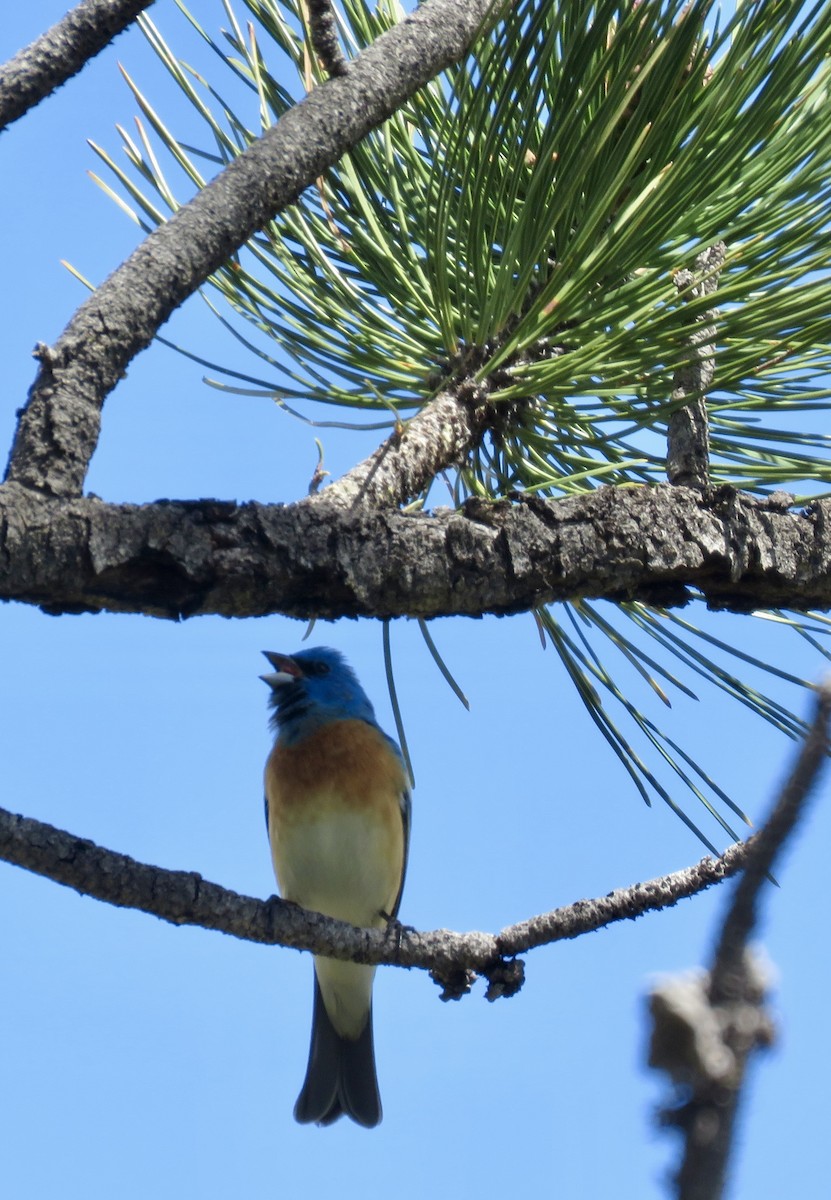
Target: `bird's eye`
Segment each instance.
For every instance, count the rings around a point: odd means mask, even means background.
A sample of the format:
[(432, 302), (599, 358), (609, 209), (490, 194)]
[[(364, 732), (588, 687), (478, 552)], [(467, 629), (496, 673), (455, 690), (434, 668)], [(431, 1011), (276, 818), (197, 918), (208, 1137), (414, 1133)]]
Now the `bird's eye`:
[(323, 662), (316, 662), (308, 665), (311, 669), (311, 673), (317, 676), (324, 676), (330, 672), (330, 668), (329, 665)]

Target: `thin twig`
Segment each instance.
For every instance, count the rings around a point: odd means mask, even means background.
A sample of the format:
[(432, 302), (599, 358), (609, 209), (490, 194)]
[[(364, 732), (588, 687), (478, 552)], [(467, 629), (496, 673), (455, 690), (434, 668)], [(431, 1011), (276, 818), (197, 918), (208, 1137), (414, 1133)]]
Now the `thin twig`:
[(309, 36), (316, 54), (321, 65), (329, 76), (345, 75), (347, 69), (347, 64), (338, 39), (336, 19), (330, 0), (305, 0), (308, 17)]
[(831, 685), (826, 684), (819, 690), (813, 722), (803, 742), (796, 762), (767, 821), (756, 837), (743, 874), (737, 885), (716, 947), (711, 974), (711, 996), (714, 1003), (728, 1002), (733, 996), (732, 976), (741, 960), (758, 918), (758, 908), (761, 889), (769, 880), (777, 859), (796, 826), (827, 762), (829, 750), (829, 721), (831, 717)]
[(583, 900), (506, 928), (496, 935), (477, 932), (459, 933), (443, 930), (420, 932), (403, 928), (394, 931), (362, 930), (272, 898), (269, 902), (242, 896), (207, 881), (195, 872), (172, 871), (141, 863), (49, 825), (0, 809), (0, 857), (84, 894), (118, 906), (137, 909), (177, 925), (194, 925), (264, 944), (277, 944), (364, 963), (381, 963), (426, 969), (444, 984), (469, 971), (505, 985), (505, 971), (518, 954), (672, 906), (739, 871), (746, 860), (748, 843), (736, 843), (716, 860), (706, 858), (692, 867), (591, 900)]
[[(690, 361), (676, 371), (671, 396), (672, 401), (686, 401), (670, 416), (667, 432), (667, 477), (673, 485), (705, 487), (709, 481), (709, 438), (706, 393), (711, 388), (715, 372), (716, 308), (710, 308), (697, 318), (695, 331), (689, 337)], [(687, 301), (716, 293), (719, 276), (726, 255), (726, 244), (720, 241), (696, 257), (693, 272), (685, 270), (676, 272), (674, 282), (679, 292), (684, 292)]]

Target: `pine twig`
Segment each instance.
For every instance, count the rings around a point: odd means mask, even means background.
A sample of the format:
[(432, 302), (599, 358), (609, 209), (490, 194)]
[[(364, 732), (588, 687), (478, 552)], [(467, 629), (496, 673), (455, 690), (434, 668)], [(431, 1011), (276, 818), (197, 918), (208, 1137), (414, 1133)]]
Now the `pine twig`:
[(330, 0), (305, 0), (310, 39), (318, 60), (329, 76), (343, 76), (347, 70), (347, 63), (338, 40), (336, 19)]
[[(716, 308), (704, 312), (696, 322), (696, 327), (689, 339), (691, 360), (675, 372), (671, 397), (673, 401), (688, 400), (670, 416), (667, 432), (667, 477), (673, 485), (705, 487), (709, 481), (709, 436), (706, 393), (712, 385), (715, 371)], [(687, 300), (714, 294), (717, 290), (719, 275), (726, 256), (726, 246), (722, 240), (695, 257), (694, 271), (684, 270), (676, 272), (674, 282), (679, 292), (684, 292)]]

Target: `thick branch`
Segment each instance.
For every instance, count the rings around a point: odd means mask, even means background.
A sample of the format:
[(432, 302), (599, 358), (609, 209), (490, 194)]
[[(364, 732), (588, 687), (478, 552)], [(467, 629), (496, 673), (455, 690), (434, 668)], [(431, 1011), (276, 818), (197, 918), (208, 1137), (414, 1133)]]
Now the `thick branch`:
[(297, 200), (304, 189), (434, 76), (465, 53), (491, 6), (491, 0), (429, 0), (349, 63), (345, 74), (316, 88), (144, 242), (79, 309), (53, 348), (40, 348), (41, 367), (19, 424), (6, 478), (57, 495), (79, 494), (99, 433), (102, 404), (134, 356), (147, 346), (169, 315), (269, 219)]
[(497, 935), (475, 932), (461, 934), (445, 930), (420, 933), (403, 927), (388, 931), (362, 930), (273, 898), (267, 902), (239, 895), (207, 881), (194, 872), (172, 871), (144, 864), (53, 827), (0, 809), (0, 857), (87, 895), (118, 906), (134, 908), (178, 925), (194, 925), (264, 944), (277, 944), (365, 963), (381, 963), (430, 970), (439, 980), (451, 980), (466, 972), (498, 977), (504, 959), (542, 945), (576, 937), (616, 922), (667, 908), (741, 870), (749, 844), (737, 843), (716, 860), (705, 859), (693, 867), (592, 900), (583, 900), (505, 929)]
[[(712, 308), (699, 315), (696, 321), (696, 328), (689, 340), (692, 357), (690, 362), (675, 373), (671, 397), (673, 401), (687, 401), (670, 416), (667, 433), (667, 477), (674, 485), (706, 487), (709, 482), (709, 433), (706, 394), (712, 385), (715, 372), (716, 309)], [(688, 300), (715, 294), (726, 253), (725, 242), (719, 242), (696, 257), (694, 273), (687, 270), (676, 272), (675, 284), (679, 291), (685, 291)]]
[(0, 68), (0, 131), (19, 118), (82, 69), (88, 61), (99, 53), (143, 11), (155, 0), (84, 0), (33, 43), (20, 51)]
[(760, 607), (831, 608), (831, 540), (826, 529), (831, 502), (822, 500), (800, 514), (791, 512), (775, 497), (763, 502), (725, 488), (709, 492), (666, 486), (625, 489), (608, 488), (558, 501), (468, 502), (462, 510), (409, 515), (396, 511), (345, 510), (333, 505), (237, 505), (213, 500), (113, 506), (93, 498), (63, 501), (8, 484), (0, 488), (0, 598), (36, 604), (53, 613), (110, 610), (176, 618), (205, 612), (239, 617), (277, 613), (303, 618), (375, 617), (503, 614), (526, 610), (545, 602), (575, 598), (642, 599), (663, 607), (686, 603), (693, 587), (713, 606), (741, 612)]

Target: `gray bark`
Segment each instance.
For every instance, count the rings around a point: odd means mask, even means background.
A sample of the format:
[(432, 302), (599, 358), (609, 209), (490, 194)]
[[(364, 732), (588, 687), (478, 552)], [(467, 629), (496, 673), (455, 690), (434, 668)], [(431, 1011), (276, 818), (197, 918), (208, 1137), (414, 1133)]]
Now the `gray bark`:
[(84, 0), (32, 44), (22, 50), (0, 68), (0, 131), (19, 118), (82, 69), (88, 61), (99, 53), (143, 11), (155, 0)]
[(721, 1200), (727, 1182), (738, 1114), (744, 1096), (747, 1071), (756, 1052), (771, 1045), (776, 1033), (767, 1005), (769, 972), (750, 947), (759, 920), (762, 896), (772, 878), (771, 872), (804, 815), (808, 799), (815, 793), (828, 761), (831, 690), (826, 686), (819, 691), (814, 719), (791, 772), (759, 834), (747, 844), (747, 856), (718, 937), (709, 972), (666, 980), (653, 990), (649, 1003), (653, 1020), (649, 1064), (667, 1073), (682, 1101), (666, 1108), (662, 1115), (665, 1124), (680, 1131), (684, 1140), (683, 1156), (675, 1179), (678, 1200)]
[[(689, 341), (692, 356), (690, 362), (675, 372), (671, 399), (686, 402), (670, 416), (667, 433), (667, 477), (675, 485), (706, 487), (709, 481), (709, 428), (706, 397), (715, 377), (716, 329), (717, 308), (710, 308), (699, 315)], [(719, 276), (726, 255), (725, 242), (718, 242), (696, 258), (694, 273), (687, 270), (677, 272), (674, 283), (680, 292), (688, 289), (687, 300), (716, 294)]]
[(344, 74), (316, 88), (165, 223), (154, 231), (112, 276), (81, 306), (53, 348), (41, 347), (41, 366), (19, 423), (7, 474), (9, 480), (56, 495), (79, 495), (98, 438), (102, 405), (134, 357), (145, 348), (172, 312), (274, 215), (297, 200), (302, 191), (370, 131), (382, 123), (427, 82), (466, 52), (490, 9), (492, 0), (429, 0), (350, 62)]
[(144, 505), (109, 505), (96, 498), (61, 500), (10, 484), (0, 487), (0, 597), (35, 604), (53, 613), (108, 610), (175, 618), (204, 613), (241, 617), (278, 613), (301, 618), (374, 617), (506, 614), (569, 598), (639, 599), (665, 607), (685, 604), (695, 589), (713, 607), (742, 612), (761, 607), (824, 608), (831, 606), (831, 543), (826, 528), (831, 501), (820, 501), (800, 512), (789, 512), (783, 493), (761, 501), (727, 488), (706, 490), (666, 487), (606, 489), (553, 502), (529, 498), (490, 504), (471, 499), (460, 509), (408, 515), (396, 510), (348, 509), (319, 497), (293, 505), (237, 504), (215, 500), (158, 502)]
[(571, 939), (613, 923), (663, 909), (728, 878), (742, 868), (752, 843), (736, 843), (716, 859), (707, 858), (684, 870), (545, 913), (494, 934), (480, 932), (458, 933), (447, 930), (420, 932), (393, 924), (389, 930), (360, 929), (274, 898), (264, 901), (231, 892), (193, 872), (168, 870), (141, 863), (49, 825), (0, 810), (0, 857), (99, 900), (140, 910), (177, 925), (195, 925), (264, 944), (278, 944), (363, 963), (382, 963), (427, 969), (446, 987), (447, 998), (465, 993), (474, 975), (485, 975), (491, 982), (491, 998), (517, 990), (523, 980), (521, 966), (513, 967), (514, 955), (555, 941)]

